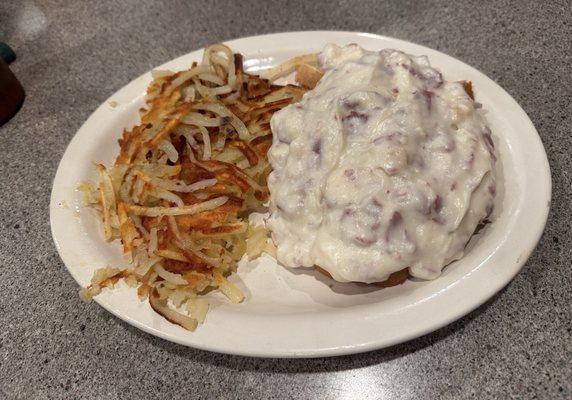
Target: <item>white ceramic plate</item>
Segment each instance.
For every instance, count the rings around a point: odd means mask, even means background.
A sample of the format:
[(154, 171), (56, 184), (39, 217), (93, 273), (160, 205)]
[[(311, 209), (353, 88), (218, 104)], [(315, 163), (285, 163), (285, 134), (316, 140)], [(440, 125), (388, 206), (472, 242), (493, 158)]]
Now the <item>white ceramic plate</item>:
[[(139, 303), (134, 290), (120, 283), (115, 290), (107, 290), (96, 298), (97, 302), (116, 316), (149, 333), (177, 343), (217, 352), (266, 357), (310, 357), (348, 354), (380, 348), (409, 340), (435, 330), (465, 315), (483, 303), (508, 283), (521, 268), (539, 240), (545, 224), (550, 203), (551, 179), (546, 155), (536, 130), (523, 110), (502, 88), (477, 70), (445, 54), (408, 42), (370, 34), (346, 32), (294, 32), (251, 37), (226, 42), (233, 50), (247, 56), (245, 66), (252, 71), (263, 69), (298, 54), (318, 51), (329, 42), (340, 44), (357, 43), (368, 49), (395, 48), (416, 55), (428, 55), (432, 65), (441, 70), (447, 80), (471, 80), (477, 100), (485, 105), (501, 159), (499, 167), (501, 189), (493, 223), (472, 239), (465, 257), (447, 267), (439, 279), (432, 281), (408, 281), (401, 286), (384, 289), (336, 283), (318, 274), (287, 270), (267, 256), (253, 262), (240, 263), (235, 281), (248, 296), (243, 304), (231, 305), (216, 294), (212, 295), (212, 306), (205, 323), (192, 333), (168, 322), (153, 312), (147, 302)], [(50, 208), (52, 233), (59, 252), (69, 271), (80, 285), (87, 285), (95, 268), (123, 265), (118, 244), (108, 244), (103, 239), (98, 220), (92, 211), (83, 207), (80, 195), (75, 189), (79, 181), (96, 179), (91, 160), (111, 164), (118, 152), (117, 140), (123, 129), (137, 123), (137, 110), (143, 103), (143, 96), (152, 74), (146, 73), (115, 93), (93, 113), (73, 138), (60, 163), (53, 185)], [(200, 58), (202, 51), (196, 51), (161, 65), (158, 69), (181, 70)]]

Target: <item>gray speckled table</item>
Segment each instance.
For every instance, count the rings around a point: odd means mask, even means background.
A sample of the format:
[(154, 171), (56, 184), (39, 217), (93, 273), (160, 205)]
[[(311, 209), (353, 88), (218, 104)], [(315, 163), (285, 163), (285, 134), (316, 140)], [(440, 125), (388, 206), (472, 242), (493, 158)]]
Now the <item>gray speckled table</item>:
[[(381, 2), (337, 1), (286, 2), (262, 1), (81, 1), (15, 1), (0, 1), (0, 39), (13, 45), (20, 58), (11, 66), (27, 90), (27, 99), (20, 113), (0, 130), (0, 392), (0, 398), (15, 399), (73, 398), (102, 399), (145, 398), (407, 398), (570, 398), (572, 391), (571, 295), (572, 291), (570, 218), (572, 214), (571, 137), (571, 66), (572, 10), (569, 2), (506, 1), (469, 3), (394, 1)], [(93, 303), (83, 303), (77, 295), (77, 287), (56, 253), (50, 234), (48, 208), (51, 183), (67, 143), (90, 113), (113, 92), (154, 66), (212, 42), (266, 32), (318, 29), (358, 30), (384, 34), (433, 47), (473, 65), (500, 83), (526, 110), (541, 135), (550, 160), (554, 184), (552, 208), (545, 234), (521, 273), (504, 290), (469, 316), (425, 337), (384, 350), (348, 357), (308, 360), (266, 360), (220, 355), (183, 347), (156, 338), (132, 328)]]

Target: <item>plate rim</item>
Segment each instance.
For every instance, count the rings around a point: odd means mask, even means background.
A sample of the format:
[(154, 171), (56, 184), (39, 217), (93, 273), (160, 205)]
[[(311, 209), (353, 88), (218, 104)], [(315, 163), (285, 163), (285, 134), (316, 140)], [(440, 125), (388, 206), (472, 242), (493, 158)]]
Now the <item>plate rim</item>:
[[(543, 173), (544, 187), (540, 194), (547, 203), (547, 208), (543, 206), (538, 225), (533, 229), (534, 235), (529, 236), (530, 250), (524, 257), (519, 257), (507, 276), (492, 283), (479, 298), (461, 311), (448, 316), (439, 318), (419, 329), (389, 340), (375, 340), (364, 343), (355, 343), (347, 346), (298, 351), (290, 349), (254, 351), (251, 349), (244, 351), (239, 348), (223, 348), (217, 344), (192, 343), (192, 332), (190, 342), (142, 323), (106, 305), (98, 296), (94, 300), (107, 311), (136, 328), (166, 340), (194, 348), (227, 354), (258, 357), (303, 358), (333, 356), (364, 352), (387, 347), (419, 337), (439, 329), (469, 314), (491, 298), (510, 282), (522, 268), (541, 238), (547, 221), (550, 205), (552, 190), (551, 174), (547, 154), (537, 130), (524, 110), (508, 92), (485, 74), (455, 57), (446, 54), (427, 46), (387, 36), (363, 32), (322, 30), (311, 31), (290, 31), (250, 36), (221, 41), (233, 46), (235, 42), (268, 39), (280, 36), (313, 35), (354, 35), (379, 40), (387, 40), (399, 45), (411, 45), (427, 49), (453, 59), (477, 73), (503, 93), (517, 112), (532, 134), (526, 139), (533, 140), (534, 150), (539, 150), (540, 162), (544, 164)], [(50, 226), (53, 239), (58, 252), (68, 272), (78, 282), (76, 275), (66, 261), (59, 241), (54, 212), (57, 205), (56, 183), (63, 178), (64, 173), (61, 167), (74, 140), (78, 140), (79, 133), (87, 126), (96, 122), (96, 117), (117, 94), (135, 82), (145, 78), (154, 69), (160, 68), (177, 60), (188, 57), (202, 49), (197, 49), (174, 58), (138, 76), (116, 91), (100, 104), (88, 117), (70, 140), (58, 164), (57, 171), (52, 182), (50, 201)]]

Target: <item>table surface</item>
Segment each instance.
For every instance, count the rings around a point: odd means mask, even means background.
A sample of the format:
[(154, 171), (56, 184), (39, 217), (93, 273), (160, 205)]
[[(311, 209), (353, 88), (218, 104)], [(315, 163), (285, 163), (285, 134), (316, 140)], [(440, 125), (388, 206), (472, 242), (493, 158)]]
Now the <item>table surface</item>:
[[(11, 67), (27, 91), (27, 99), (18, 115), (0, 129), (0, 227), (0, 389), (0, 398), (72, 398), (103, 399), (142, 398), (388, 398), (422, 399), (442, 398), (571, 398), (572, 388), (571, 294), (572, 290), (570, 222), (572, 190), (571, 173), (571, 63), (572, 13), (570, 2), (505, 1), (472, 3), (395, 1), (172, 1), (0, 1), (0, 40), (8, 42), (20, 57)], [(77, 295), (78, 288), (61, 261), (51, 239), (48, 209), (51, 185), (61, 155), (79, 127), (103, 100), (134, 78), (157, 65), (209, 43), (262, 33), (317, 29), (362, 31), (382, 34), (429, 46), (465, 61), (497, 81), (523, 106), (538, 130), (549, 157), (554, 187), (552, 206), (546, 230), (538, 246), (520, 274), (494, 298), (468, 316), (436, 332), (404, 344), (365, 354), (327, 359), (297, 360), (256, 359), (210, 353), (175, 345), (142, 332), (117, 319), (96, 304), (82, 302)]]

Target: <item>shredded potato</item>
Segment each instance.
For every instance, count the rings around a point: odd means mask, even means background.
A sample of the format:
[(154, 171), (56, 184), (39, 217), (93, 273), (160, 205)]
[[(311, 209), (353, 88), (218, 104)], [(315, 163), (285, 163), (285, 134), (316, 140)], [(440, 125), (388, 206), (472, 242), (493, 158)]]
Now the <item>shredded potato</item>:
[[(119, 142), (120, 152), (113, 166), (96, 165), (99, 176), (98, 184), (83, 183), (79, 189), (84, 194), (85, 202), (100, 213), (105, 240), (120, 240), (129, 265), (127, 269), (107, 268), (97, 270), (90, 285), (79, 293), (87, 300), (122, 279), (131, 287), (137, 287), (137, 295), (142, 300), (147, 299), (154, 310), (168, 320), (192, 331), (204, 321), (208, 308), (208, 300), (199, 296), (215, 288), (234, 303), (240, 303), (245, 295), (226, 278), (236, 270), (236, 265), (247, 250), (251, 258), (267, 250), (267, 237), (262, 228), (248, 229), (248, 214), (263, 210), (268, 197), (266, 181), (270, 168), (266, 154), (272, 142), (270, 122), (273, 113), (288, 105), (300, 100), (306, 89), (292, 85), (278, 86), (265, 79), (243, 72), (242, 55), (234, 54), (226, 45), (218, 44), (205, 48), (202, 63), (194, 63), (187, 72), (154, 71), (146, 96), (146, 107), (140, 111), (141, 123), (130, 130), (125, 130)], [(288, 65), (275, 72), (282, 74), (293, 67)]]
[[(184, 215), (195, 214), (214, 209), (223, 205), (228, 199), (225, 195), (211, 200), (196, 204), (186, 206), (168, 207), (143, 207), (135, 205), (127, 205), (128, 210), (134, 214), (150, 217), (157, 217), (175, 215)], [(158, 199), (162, 197), (156, 195)], [(171, 202), (176, 203), (176, 200)]]
[(188, 301), (187, 304), (187, 309), (191, 316), (191, 317), (195, 319), (200, 323), (204, 322), (206, 315), (208, 311), (209, 304), (207, 300), (203, 298), (196, 298)]
[(324, 72), (317, 68), (308, 64), (301, 64), (296, 67), (295, 81), (303, 87), (310, 89), (314, 89), (319, 81), (323, 76)]
[(248, 229), (248, 235), (246, 241), (246, 253), (250, 261), (258, 257), (266, 250), (268, 238), (267, 232), (265, 228), (260, 225), (254, 226), (250, 225)]
[(309, 54), (297, 56), (282, 63), (265, 71), (262, 75), (262, 77), (270, 81), (274, 81), (280, 78), (288, 75), (295, 71), (298, 66), (305, 64), (314, 66), (317, 64), (318, 58), (317, 52)]

